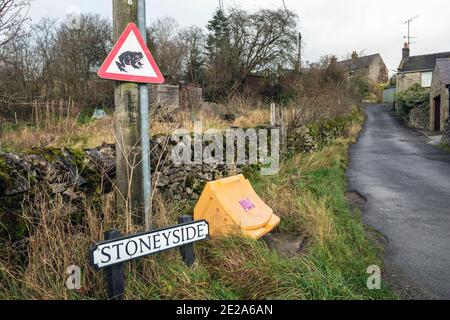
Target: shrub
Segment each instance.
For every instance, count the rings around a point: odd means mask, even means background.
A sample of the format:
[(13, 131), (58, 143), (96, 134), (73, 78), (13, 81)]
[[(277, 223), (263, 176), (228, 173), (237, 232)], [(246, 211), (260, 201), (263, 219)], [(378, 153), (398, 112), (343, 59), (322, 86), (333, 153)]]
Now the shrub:
[(416, 84), (407, 90), (399, 93), (395, 96), (398, 103), (398, 112), (402, 118), (407, 118), (411, 111), (415, 108), (429, 108), (429, 92), (418, 84)]
[(370, 84), (365, 77), (359, 76), (361, 75), (355, 75), (351, 80), (352, 84), (354, 87), (356, 91), (356, 96), (358, 100), (362, 100), (366, 99), (370, 97), (372, 92)]

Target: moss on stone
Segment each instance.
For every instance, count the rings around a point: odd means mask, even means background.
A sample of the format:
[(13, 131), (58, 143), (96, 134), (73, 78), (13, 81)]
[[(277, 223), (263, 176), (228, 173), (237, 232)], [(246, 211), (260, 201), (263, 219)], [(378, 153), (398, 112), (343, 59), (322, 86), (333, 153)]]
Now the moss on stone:
[(5, 159), (0, 154), (0, 190), (4, 188), (6, 184), (8, 184), (11, 178), (10, 176), (13, 169), (7, 164)]
[(364, 116), (360, 108), (356, 108), (355, 110), (348, 114), (344, 116), (331, 119), (309, 124), (307, 127), (309, 129), (309, 133), (312, 137), (315, 142), (319, 145), (319, 148), (322, 148), (332, 142), (338, 138), (346, 135), (346, 131), (351, 124), (358, 121)]
[(49, 147), (45, 148), (33, 149), (25, 149), (22, 153), (29, 155), (41, 156), (42, 157), (47, 161), (52, 163), (64, 157), (64, 155), (61, 149), (57, 148)]
[(79, 169), (79, 170), (83, 170), (85, 168), (86, 164), (87, 155), (85, 151), (81, 149), (73, 148), (69, 148), (68, 150), (72, 156), (73, 158), (73, 165)]
[(63, 153), (60, 149), (54, 148), (46, 148), (42, 150), (42, 155), (46, 160), (50, 162), (54, 162), (59, 160), (62, 158), (64, 158), (64, 154)]
[(15, 241), (23, 239), (28, 236), (28, 227), (26, 219), (23, 218), (21, 214), (21, 208), (23, 200), (23, 195), (15, 195), (17, 196), (1, 197), (0, 200), (0, 239), (3, 239)]
[(185, 184), (187, 188), (189, 188), (195, 192), (195, 193), (200, 194), (203, 192), (206, 186), (207, 182), (194, 177), (195, 176), (190, 175), (186, 178), (186, 182)]

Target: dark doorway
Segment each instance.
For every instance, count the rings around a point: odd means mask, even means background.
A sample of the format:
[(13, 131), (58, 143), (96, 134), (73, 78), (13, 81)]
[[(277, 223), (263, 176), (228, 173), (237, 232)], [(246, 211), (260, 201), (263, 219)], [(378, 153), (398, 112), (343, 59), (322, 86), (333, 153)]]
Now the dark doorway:
[(441, 96), (437, 96), (439, 97), (434, 98), (434, 110), (435, 116), (434, 123), (435, 121), (434, 130), (438, 132), (441, 131)]

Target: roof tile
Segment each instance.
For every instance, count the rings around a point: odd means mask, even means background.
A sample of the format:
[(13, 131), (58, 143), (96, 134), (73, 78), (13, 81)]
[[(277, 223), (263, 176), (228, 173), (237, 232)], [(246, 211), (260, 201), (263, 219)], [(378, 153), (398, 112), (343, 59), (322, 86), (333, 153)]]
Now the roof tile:
[(415, 56), (411, 56), (403, 60), (400, 65), (399, 70), (401, 72), (409, 72), (427, 70), (434, 70), (436, 65), (436, 60), (441, 59), (450, 58), (450, 52), (444, 52), (442, 53), (438, 53), (426, 55)]
[(449, 85), (450, 83), (450, 59), (446, 58), (448, 59), (438, 59), (436, 62), (436, 72), (440, 73), (440, 76), (442, 80), (445, 85)]

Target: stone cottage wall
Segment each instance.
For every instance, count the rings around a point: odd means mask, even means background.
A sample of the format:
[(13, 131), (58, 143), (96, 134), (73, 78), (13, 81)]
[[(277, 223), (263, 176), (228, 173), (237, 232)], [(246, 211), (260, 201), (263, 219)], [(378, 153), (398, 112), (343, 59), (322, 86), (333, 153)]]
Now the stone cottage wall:
[(380, 57), (375, 58), (370, 66), (369, 69), (368, 79), (373, 83), (383, 84), (388, 82), (389, 80), (389, 73), (387, 68), (382, 58)]
[(450, 119), (448, 119), (445, 126), (442, 139), (442, 144), (443, 144), (450, 147)]
[(439, 77), (439, 73), (435, 72), (434, 75), (433, 82), (432, 86), (430, 90), (430, 112), (429, 127), (430, 131), (434, 131), (435, 127), (435, 98), (440, 96), (441, 102), (441, 121), (440, 126), (441, 130), (444, 130), (445, 125), (449, 116), (449, 97), (448, 90)]
[(429, 128), (430, 110), (428, 106), (424, 106), (426, 107), (417, 107), (412, 109), (409, 114), (408, 117), (407, 123), (410, 127), (422, 130), (428, 130)]
[(399, 74), (397, 78), (397, 93), (405, 91), (412, 87), (413, 85), (417, 83), (421, 84), (421, 74), (420, 72), (418, 73), (411, 73)]

